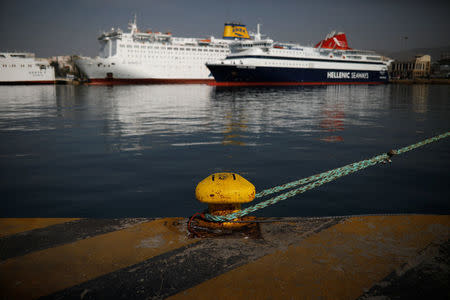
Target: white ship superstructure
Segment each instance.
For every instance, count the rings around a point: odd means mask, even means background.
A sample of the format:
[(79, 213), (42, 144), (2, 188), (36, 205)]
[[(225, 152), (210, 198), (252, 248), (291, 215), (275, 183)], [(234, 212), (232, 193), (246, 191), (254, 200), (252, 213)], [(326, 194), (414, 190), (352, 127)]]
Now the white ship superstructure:
[(36, 59), (34, 53), (8, 52), (0, 52), (0, 84), (50, 84), (55, 83), (55, 72), (53, 67), (49, 65), (48, 61), (44, 59)]
[(230, 45), (232, 53), (225, 58), (216, 62), (206, 63), (219, 85), (291, 85), (324, 84), (376, 83), (384, 83), (388, 81), (388, 70), (389, 60), (372, 51), (351, 49), (348, 45), (345, 33), (332, 33), (314, 47), (288, 43), (277, 43), (270, 39), (261, 39), (258, 25), (258, 31), (253, 41), (237, 41)]
[(110, 32), (102, 34), (98, 39), (101, 45), (99, 56), (95, 58), (82, 58), (76, 61), (76, 64), (87, 77), (92, 84), (126, 83), (201, 83), (215, 80), (205, 65), (206, 62), (225, 58), (230, 53), (229, 44), (236, 39), (250, 39), (248, 33), (244, 25), (233, 23), (225, 23), (224, 38), (218, 39), (211, 37), (206, 39), (196, 38), (175, 37), (169, 32), (164, 33), (149, 31), (142, 32), (137, 29), (136, 18), (129, 25), (130, 32), (123, 32), (122, 30), (113, 28)]

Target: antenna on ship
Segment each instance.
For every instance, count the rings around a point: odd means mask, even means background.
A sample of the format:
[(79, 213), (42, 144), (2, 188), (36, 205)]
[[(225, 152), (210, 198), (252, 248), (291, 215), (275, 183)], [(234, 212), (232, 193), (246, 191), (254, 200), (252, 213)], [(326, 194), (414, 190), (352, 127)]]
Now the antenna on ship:
[(133, 33), (137, 32), (137, 28), (136, 13), (134, 14), (134, 18), (129, 24), (129, 28), (131, 31), (131, 33)]
[(260, 27), (261, 25), (259, 22), (257, 25), (257, 31), (254, 38), (256, 42), (257, 41), (260, 41), (261, 39)]

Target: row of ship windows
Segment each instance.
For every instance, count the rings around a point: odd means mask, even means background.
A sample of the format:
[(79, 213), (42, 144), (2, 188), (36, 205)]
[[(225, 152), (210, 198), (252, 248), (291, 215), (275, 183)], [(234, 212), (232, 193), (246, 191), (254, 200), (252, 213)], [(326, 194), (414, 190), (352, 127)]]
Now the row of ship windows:
[[(262, 64), (271, 66), (275, 65), (290, 66), (303, 67), (307, 67), (308, 65), (309, 64), (301, 63), (283, 62), (263, 62)], [(243, 62), (241, 61), (239, 62), (233, 62), (234, 66), (235, 65), (243, 64)]]
[(199, 60), (203, 60), (206, 58), (202, 57), (188, 57), (178, 56), (180, 57), (174, 56), (169, 56), (171, 57), (163, 56), (146, 56), (128, 55), (127, 57), (131, 58), (150, 59), (168, 59), (169, 61), (175, 59), (182, 59)]
[[(185, 51), (212, 52), (231, 52), (227, 50), (209, 49), (194, 48), (174, 47), (169, 47), (171, 46), (166, 47), (160, 46), (162, 47), (156, 46), (143, 46), (135, 45), (134, 48), (149, 49), (157, 49), (166, 50)], [(122, 44), (118, 46), (125, 49), (125, 45)], [(133, 46), (131, 45), (127, 45), (126, 48), (133, 48)]]
[[(336, 53), (332, 53), (333, 54), (337, 57), (341, 56), (344, 58), (361, 60), (362, 58), (362, 56), (356, 55), (349, 55), (345, 56), (342, 52), (338, 52)], [(381, 57), (373, 56), (367, 56), (366, 59), (369, 60), (377, 61), (381, 61)], [(282, 50), (272, 49), (272, 53), (275, 54), (282, 54), (287, 53)], [(288, 53), (291, 54), (304, 56), (304, 52), (300, 51), (295, 51), (293, 52)], [(332, 52), (326, 52), (326, 54), (324, 53), (321, 54), (326, 55), (328, 56), (329, 55), (327, 54)], [(331, 59), (333, 56), (334, 55), (330, 55)]]
[[(228, 45), (224, 44), (209, 44), (209, 42), (206, 42), (203, 44), (198, 45), (197, 42), (191, 42), (193, 43), (188, 42), (184, 43), (184, 41), (176, 39), (173, 39), (174, 43), (155, 43), (157, 44), (162, 45), (160, 46), (154, 46), (154, 43), (147, 47), (160, 48), (162, 48), (174, 46), (181, 46), (179, 44), (183, 44), (182, 46), (189, 47), (192, 49), (192, 47), (199, 47), (203, 48), (207, 47), (212, 48), (221, 48), (228, 49)], [(134, 41), (128, 39), (116, 44), (120, 46), (127, 45), (125, 46), (129, 47), (133, 45), (138, 48), (140, 43), (141, 47), (145, 47), (147, 46), (143, 45), (148, 43), (141, 41)], [(179, 43), (178, 45), (177, 42), (179, 42)]]
[[(129, 56), (158, 56), (163, 54), (161, 53), (156, 52), (152, 51), (146, 52), (132, 51), (126, 51), (126, 53), (118, 52), (124, 54), (126, 54)], [(181, 55), (184, 57), (190, 57), (194, 58), (199, 57), (226, 57), (223, 54), (218, 56), (211, 53), (205, 54), (190, 55), (183, 53), (174, 53), (171, 55), (165, 55), (160, 57), (171, 57), (174, 55)]]
[(293, 55), (291, 54), (304, 56), (304, 52), (302, 51), (288, 50), (292, 52), (286, 52), (286, 50), (282, 51), (284, 50), (277, 50), (271, 49), (271, 53), (276, 54), (286, 54)]
[[(268, 62), (261, 62), (261, 64), (268, 65), (275, 65), (292, 66), (299, 66), (303, 67), (308, 65), (304, 63), (286, 62), (270, 61)], [(243, 64), (243, 61), (231, 61), (230, 63), (234, 65), (238, 65)], [(308, 64), (311, 65), (311, 63)]]
[[(0, 66), (5, 68), (9, 67), (13, 68), (17, 67), (21, 67), (23, 68), (27, 66), (28, 67), (33, 67), (33, 65), (31, 64), (27, 64), (29, 65), (22, 64), (19, 66), (15, 65), (17, 64), (6, 65), (8, 64), (3, 64)], [(46, 68), (43, 64), (42, 66), (41, 64), (40, 69), (46, 69)]]
[[(201, 69), (205, 67), (205, 65), (203, 64), (198, 64), (200, 65), (195, 65), (185, 66), (183, 67), (193, 68), (197, 68)], [(115, 63), (110, 64), (106, 65), (107, 64), (98, 63), (97, 66), (100, 67), (106, 68), (107, 67), (111, 67), (111, 65), (115, 65)], [(129, 62), (123, 61), (124, 64), (140, 64), (143, 62), (141, 61), (127, 61)], [(171, 67), (175, 67), (179, 68), (180, 66), (178, 65), (163, 64), (157, 66)]]
[[(24, 58), (26, 58), (26, 55), (20, 54), (12, 54), (9, 56), (13, 57)], [(2, 54), (0, 54), (0, 58), (6, 58), (6, 56)]]

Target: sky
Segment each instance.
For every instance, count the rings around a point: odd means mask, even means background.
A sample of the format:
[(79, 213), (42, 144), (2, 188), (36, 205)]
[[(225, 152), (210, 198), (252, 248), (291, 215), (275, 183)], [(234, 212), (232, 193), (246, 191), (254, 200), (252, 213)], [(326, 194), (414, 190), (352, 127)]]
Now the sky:
[(0, 0), (0, 51), (26, 51), (35, 53), (39, 58), (60, 55), (73, 55), (96, 56), (99, 48), (97, 37), (103, 32), (118, 27), (127, 31), (127, 25), (136, 13), (138, 26), (142, 30), (150, 29), (163, 32), (171, 31), (174, 36), (193, 37), (222, 37), (224, 22), (238, 21), (247, 25), (248, 29), (255, 31), (257, 22), (262, 24), (262, 33), (266, 34), (275, 41), (285, 42), (292, 41), (305, 45), (317, 43), (333, 30), (346, 32), (350, 47), (359, 49), (382, 50), (392, 52), (416, 48), (442, 47), (450, 45), (450, 1), (434, 0), (423, 1), (409, 0), (330, 0), (298, 1), (270, 0), (249, 1), (179, 0), (78, 0)]

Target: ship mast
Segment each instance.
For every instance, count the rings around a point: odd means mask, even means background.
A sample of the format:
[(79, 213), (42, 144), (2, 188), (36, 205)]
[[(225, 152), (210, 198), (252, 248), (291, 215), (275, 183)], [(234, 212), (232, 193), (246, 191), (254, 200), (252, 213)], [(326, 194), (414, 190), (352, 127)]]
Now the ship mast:
[(254, 37), (255, 42), (256, 41), (260, 41), (261, 40), (261, 36), (260, 29), (261, 24), (258, 23), (257, 26), (257, 31)]
[(131, 29), (131, 34), (133, 34), (137, 32), (138, 31), (137, 28), (136, 14), (135, 13), (133, 21), (132, 21), (128, 24), (129, 26), (130, 31)]

